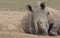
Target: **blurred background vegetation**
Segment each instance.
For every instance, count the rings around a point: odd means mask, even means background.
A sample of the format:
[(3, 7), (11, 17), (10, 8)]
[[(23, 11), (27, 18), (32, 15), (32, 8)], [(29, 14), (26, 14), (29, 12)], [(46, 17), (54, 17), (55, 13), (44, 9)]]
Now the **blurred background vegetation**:
[(53, 8), (58, 9), (60, 9), (60, 0), (0, 0), (0, 9), (3, 10), (15, 10), (22, 11), (26, 10), (25, 5), (30, 4), (34, 5), (37, 1), (46, 2), (46, 5)]

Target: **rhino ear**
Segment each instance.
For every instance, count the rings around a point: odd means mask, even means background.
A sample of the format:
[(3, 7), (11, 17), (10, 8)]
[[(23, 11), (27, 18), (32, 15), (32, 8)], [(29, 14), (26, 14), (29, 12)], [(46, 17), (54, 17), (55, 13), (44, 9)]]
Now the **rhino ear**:
[(45, 2), (42, 2), (40, 5), (40, 6), (44, 11), (45, 7)]
[(33, 10), (32, 11), (32, 6), (31, 5), (27, 5), (27, 9), (32, 12)]

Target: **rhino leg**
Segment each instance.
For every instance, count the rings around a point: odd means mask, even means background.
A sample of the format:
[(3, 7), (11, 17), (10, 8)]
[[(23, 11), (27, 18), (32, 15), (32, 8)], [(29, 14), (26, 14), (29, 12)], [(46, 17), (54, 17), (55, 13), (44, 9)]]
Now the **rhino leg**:
[(59, 34), (57, 32), (59, 27), (59, 26), (55, 24), (51, 27), (53, 28), (50, 30), (50, 35), (51, 35), (55, 36)]

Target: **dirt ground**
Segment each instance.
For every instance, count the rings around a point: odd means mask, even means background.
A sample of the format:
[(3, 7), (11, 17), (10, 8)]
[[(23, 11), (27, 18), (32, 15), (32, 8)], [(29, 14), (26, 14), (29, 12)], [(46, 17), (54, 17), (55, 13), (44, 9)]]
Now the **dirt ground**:
[[(24, 10), (26, 10), (26, 6), (24, 5), (31, 4), (34, 6), (37, 1), (39, 1), (44, 2), (42, 1), (46, 2), (46, 5), (55, 9), (56, 9), (60, 10), (60, 0), (0, 0), (0, 38), (60, 38), (60, 36), (48, 36), (34, 35), (30, 34), (22, 33), (23, 32), (22, 27), (21, 25), (23, 24), (21, 24), (23, 19), (28, 13), (28, 12)], [(5, 10), (5, 11), (4, 12), (4, 10)]]
[[(20, 25), (23, 25), (21, 23), (21, 19), (22, 21), (26, 14), (27, 16), (28, 12), (26, 11), (0, 11), (0, 38), (60, 38), (60, 36), (47, 36), (35, 35), (23, 33), (22, 34)], [(20, 29), (19, 30), (19, 28), (20, 28)]]

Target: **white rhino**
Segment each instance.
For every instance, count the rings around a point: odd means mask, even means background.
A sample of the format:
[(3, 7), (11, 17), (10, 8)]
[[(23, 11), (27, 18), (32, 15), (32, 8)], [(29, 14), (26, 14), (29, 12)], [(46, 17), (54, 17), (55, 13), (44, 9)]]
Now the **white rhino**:
[[(34, 30), (35, 34), (48, 35), (48, 30), (49, 26), (47, 18), (47, 13), (43, 13), (45, 12), (43, 11), (45, 8), (45, 6), (41, 6), (44, 4), (42, 3), (41, 2), (40, 7), (41, 8), (40, 10), (38, 6), (37, 8), (37, 4), (35, 8), (30, 5), (27, 5), (27, 7), (30, 12), (32, 16), (31, 15), (32, 19), (28, 20), (25, 21), (31, 21), (29, 26), (27, 22), (27, 25), (25, 25), (29, 27), (29, 29), (27, 30), (30, 30), (28, 31), (33, 33)], [(25, 26), (25, 28), (26, 28), (26, 27)], [(25, 31), (26, 31), (26, 30), (25, 29)], [(32, 32), (32, 30), (33, 30), (33, 31)]]
[[(41, 3), (39, 3), (37, 7), (39, 7), (39, 9), (41, 13), (47, 14), (47, 16), (48, 22), (51, 28), (47, 28), (49, 29), (49, 33), (52, 35), (58, 35), (59, 32), (60, 34), (60, 12), (59, 11), (46, 6), (45, 5), (43, 2), (42, 7), (46, 7), (42, 9), (40, 7), (41, 7)], [(44, 18), (44, 17), (43, 16), (43, 18)], [(45, 27), (45, 26), (44, 25), (44, 27)]]

